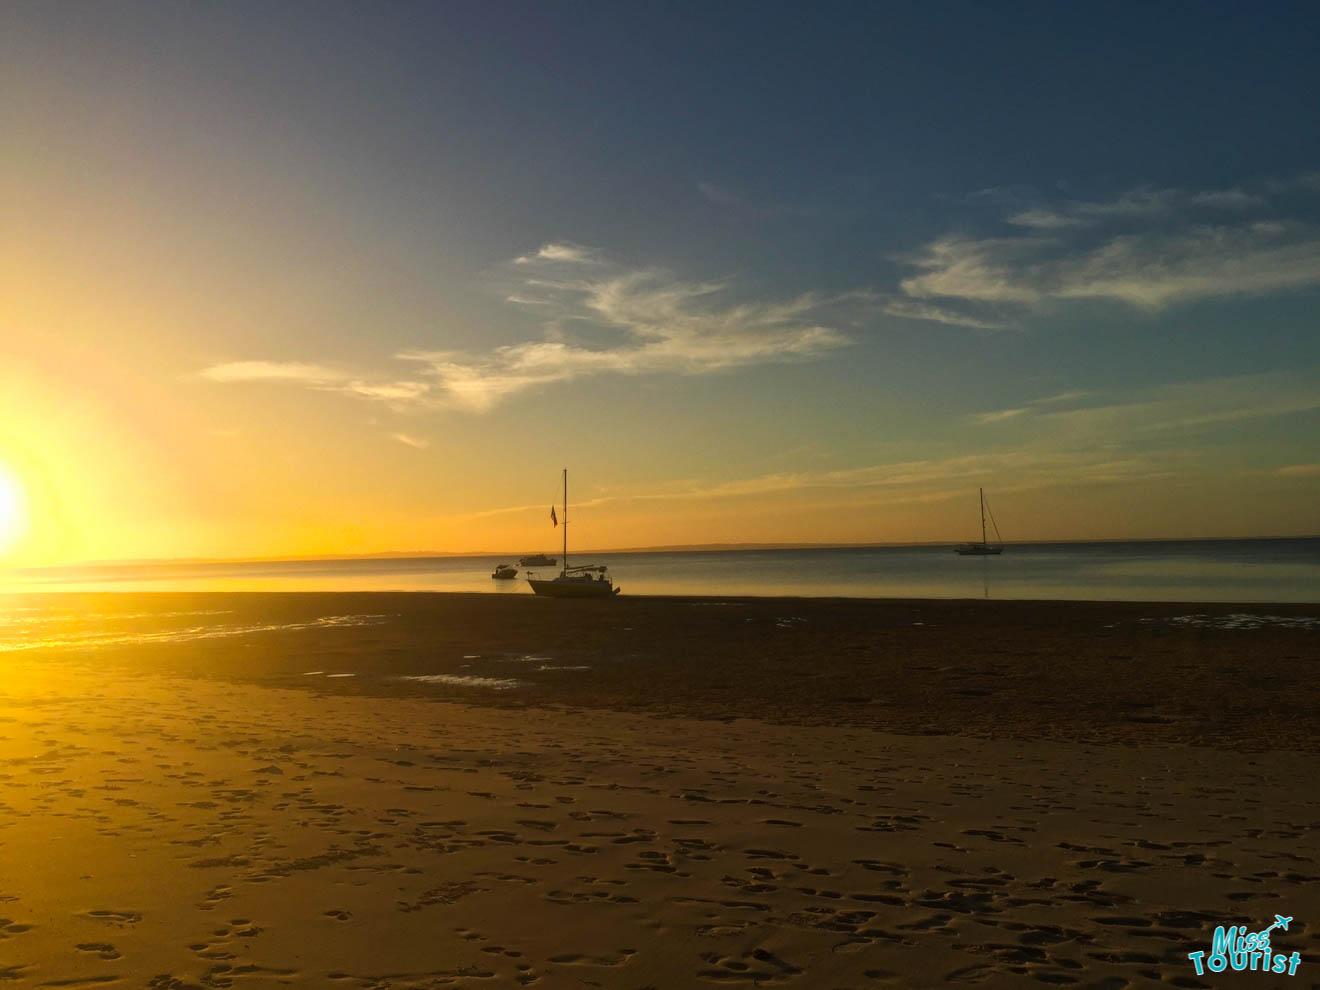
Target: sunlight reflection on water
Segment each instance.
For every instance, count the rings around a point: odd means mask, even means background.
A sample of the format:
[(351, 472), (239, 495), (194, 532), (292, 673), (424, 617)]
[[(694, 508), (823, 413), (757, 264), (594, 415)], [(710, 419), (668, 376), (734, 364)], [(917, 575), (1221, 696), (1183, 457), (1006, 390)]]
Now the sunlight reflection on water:
[[(1079, 600), (1320, 602), (1320, 538), (1256, 540), (1009, 545), (1001, 557), (964, 558), (941, 546), (584, 554), (578, 560), (606, 564), (625, 595), (724, 595), (920, 598), (1071, 599)], [(188, 564), (109, 565), (97, 567), (12, 570), (0, 573), (0, 591), (263, 591), (432, 591), (531, 594), (525, 580), (491, 581), (491, 568), (510, 557), (495, 556)]]
[[(109, 646), (157, 643), (174, 643), (272, 632), (368, 625), (384, 622), (387, 617), (382, 615), (343, 615), (324, 617), (306, 622), (266, 624), (199, 626), (162, 631), (112, 632), (59, 632), (49, 635), (23, 635), (21, 628), (15, 638), (0, 640), (0, 652), (9, 652), (61, 648), (93, 648)], [(83, 623), (89, 619), (154, 618), (209, 613), (139, 613), (123, 616), (107, 615), (49, 616), (40, 618), (39, 623)], [(229, 614), (224, 611), (208, 614)]]

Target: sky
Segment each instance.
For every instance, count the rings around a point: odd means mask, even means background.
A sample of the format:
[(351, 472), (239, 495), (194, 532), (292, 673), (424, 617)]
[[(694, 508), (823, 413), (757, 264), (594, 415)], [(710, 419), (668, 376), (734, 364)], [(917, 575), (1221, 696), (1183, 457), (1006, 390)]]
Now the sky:
[(559, 545), (547, 513), (568, 467), (572, 545), (585, 549), (719, 543), (953, 542), (980, 536), (976, 489), (984, 487), (1007, 541), (1311, 535), (1320, 529), (1320, 10), (1313, 4), (656, 3), (456, 2), (441, 4), (16, 2), (0, 6), (0, 563), (31, 565), (114, 559), (543, 550)]

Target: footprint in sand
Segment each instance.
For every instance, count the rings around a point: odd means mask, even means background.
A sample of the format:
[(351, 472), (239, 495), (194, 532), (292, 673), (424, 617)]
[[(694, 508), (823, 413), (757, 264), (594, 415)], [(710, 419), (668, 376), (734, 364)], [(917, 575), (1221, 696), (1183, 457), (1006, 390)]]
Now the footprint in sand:
[(781, 850), (773, 849), (746, 849), (745, 854), (748, 859), (767, 859), (796, 861), (802, 859), (799, 855)]
[(625, 965), (636, 952), (635, 948), (620, 949), (616, 955), (598, 956), (576, 953), (560, 954), (549, 958), (548, 962), (564, 965), (616, 967)]
[(547, 832), (557, 830), (557, 824), (553, 822), (540, 820), (528, 819), (519, 819), (516, 824), (533, 829)]
[(14, 922), (6, 918), (0, 918), (0, 940), (6, 939), (17, 934), (21, 934), (30, 930), (32, 926), (25, 924)]
[(676, 867), (672, 865), (672, 860), (666, 853), (649, 850), (638, 853), (640, 862), (627, 863), (623, 868), (634, 870), (644, 869), (664, 873), (676, 873)]
[(902, 906), (909, 903), (908, 899), (897, 894), (893, 894), (873, 892), (859, 892), (849, 895), (851, 899), (867, 903), (879, 903), (894, 906)]
[(100, 958), (104, 960), (112, 960), (120, 958), (120, 954), (113, 945), (106, 943), (80, 943), (74, 947), (81, 952), (96, 954)]
[(86, 912), (84, 916), (120, 927), (130, 927), (141, 921), (143, 917), (141, 913), (132, 911), (118, 911), (103, 909), (99, 909)]
[(801, 974), (802, 970), (766, 949), (758, 949), (738, 957), (727, 957), (712, 953), (702, 953), (702, 960), (717, 967), (698, 971), (696, 975), (701, 981), (719, 983), (750, 983), (758, 986), (785, 983)]
[(212, 910), (222, 901), (233, 896), (231, 886), (225, 885), (218, 885), (206, 893), (203, 903), (196, 905), (201, 910)]
[(862, 974), (868, 979), (879, 982), (895, 982), (900, 979), (900, 975), (890, 971), (878, 969), (868, 969)]

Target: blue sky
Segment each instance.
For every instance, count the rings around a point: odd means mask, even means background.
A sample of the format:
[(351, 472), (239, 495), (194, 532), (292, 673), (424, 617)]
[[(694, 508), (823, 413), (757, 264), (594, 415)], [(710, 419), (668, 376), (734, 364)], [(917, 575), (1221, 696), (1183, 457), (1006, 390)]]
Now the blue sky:
[[(675, 542), (942, 539), (964, 537), (967, 492), (987, 485), (1022, 539), (1318, 532), (1320, 205), (1320, 12), (1306, 4), (313, 4), (15, 3), (0, 11), (0, 111), (13, 155), (3, 187), (9, 303), (1, 310), (12, 404), (1, 454), (33, 493), (29, 557), (238, 553), (486, 547), (527, 543), (543, 483), (490, 490), (491, 477), (549, 478), (565, 461), (582, 472), (586, 539), (598, 546)], [(52, 409), (38, 430), (21, 424), (31, 408)], [(89, 444), (117, 456), (78, 457)]]

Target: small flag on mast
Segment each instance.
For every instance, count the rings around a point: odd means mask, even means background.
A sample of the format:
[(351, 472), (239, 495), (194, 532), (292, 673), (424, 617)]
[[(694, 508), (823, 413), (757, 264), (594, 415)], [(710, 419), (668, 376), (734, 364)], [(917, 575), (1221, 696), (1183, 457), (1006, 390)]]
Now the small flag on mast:
[(553, 505), (550, 510), (550, 516), (552, 521), (552, 525), (557, 527), (558, 522), (555, 510)]

